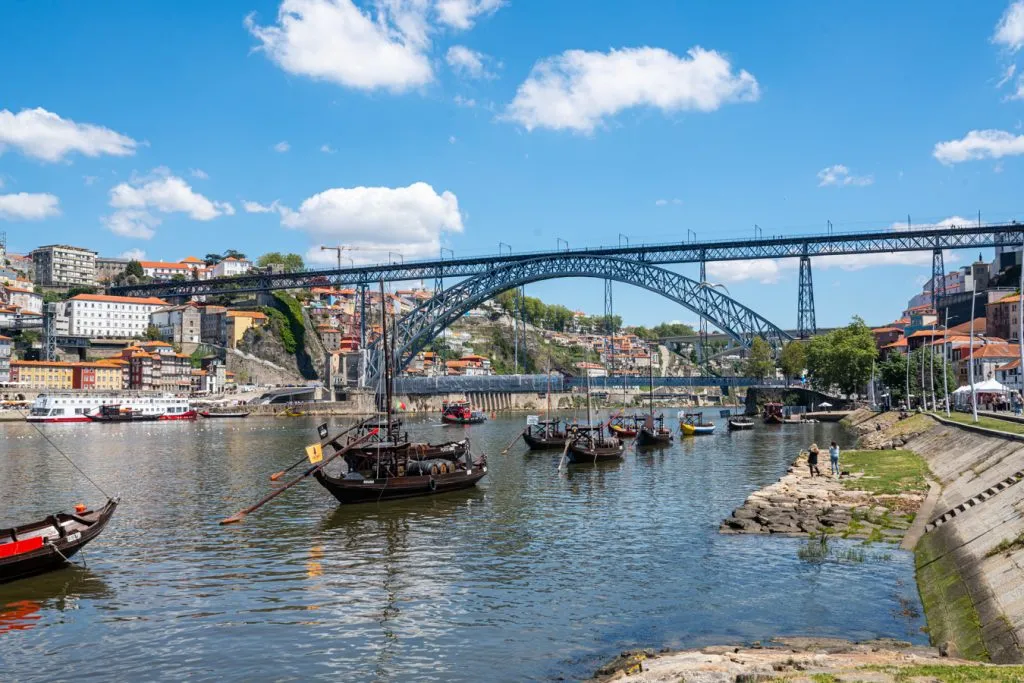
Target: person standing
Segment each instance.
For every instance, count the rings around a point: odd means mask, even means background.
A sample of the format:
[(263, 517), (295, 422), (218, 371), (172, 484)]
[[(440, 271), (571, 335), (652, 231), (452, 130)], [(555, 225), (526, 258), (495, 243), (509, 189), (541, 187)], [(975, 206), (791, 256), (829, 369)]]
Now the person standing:
[(831, 469), (831, 473), (838, 477), (840, 476), (841, 472), (839, 465), (840, 450), (836, 442), (832, 441), (829, 449), (829, 453)]
[(809, 449), (808, 456), (808, 464), (811, 477), (822, 475), (818, 467), (819, 449), (816, 443), (812, 443)]

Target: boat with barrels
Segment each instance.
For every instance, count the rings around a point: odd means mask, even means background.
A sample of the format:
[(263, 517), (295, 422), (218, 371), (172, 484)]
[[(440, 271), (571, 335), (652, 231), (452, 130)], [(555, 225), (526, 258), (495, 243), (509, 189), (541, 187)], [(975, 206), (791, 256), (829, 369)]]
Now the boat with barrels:
[(654, 379), (652, 362), (649, 366), (649, 413), (645, 418), (638, 432), (636, 444), (640, 447), (653, 447), (670, 445), (673, 439), (673, 433), (664, 426), (664, 414), (654, 415)]
[(783, 404), (778, 402), (768, 402), (763, 405), (762, 412), (762, 419), (765, 424), (783, 424), (785, 420), (783, 408)]
[(83, 505), (76, 506), (74, 513), (58, 513), (29, 524), (0, 530), (0, 584), (61, 568), (86, 545), (97, 537), (105, 528), (115, 511), (119, 500), (110, 498), (103, 507), (97, 510), (89, 510)]
[(560, 429), (561, 420), (556, 418), (547, 420), (538, 420), (534, 423), (528, 424), (522, 433), (522, 437), (530, 450), (563, 449), (566, 443), (567, 435), (565, 428)]
[(601, 427), (587, 426), (572, 427), (571, 436), (571, 441), (568, 446), (568, 462), (575, 464), (589, 464), (607, 461), (621, 460), (625, 452), (625, 446), (623, 441), (613, 436), (605, 436)]

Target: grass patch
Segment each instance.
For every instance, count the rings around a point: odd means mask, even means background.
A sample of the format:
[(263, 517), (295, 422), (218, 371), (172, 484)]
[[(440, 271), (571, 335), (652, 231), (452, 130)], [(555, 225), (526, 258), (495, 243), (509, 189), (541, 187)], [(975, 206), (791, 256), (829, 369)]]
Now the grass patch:
[(961, 424), (972, 425), (1003, 432), (1014, 434), (1024, 434), (1024, 424), (1012, 421), (986, 416), (979, 416), (978, 422), (974, 423), (971, 413), (959, 413), (953, 412), (949, 418), (946, 418), (944, 414), (935, 414), (939, 417), (953, 421)]
[(925, 477), (929, 470), (924, 460), (912, 452), (905, 450), (855, 450), (842, 453), (840, 460), (841, 467), (852, 472), (863, 472), (865, 476), (857, 479), (844, 479), (844, 486), (850, 490), (865, 491), (874, 495), (897, 494), (910, 491), (916, 492), (927, 491), (928, 487)]
[(810, 678), (814, 683), (838, 683), (839, 679), (835, 676), (831, 674), (812, 674)]
[[(981, 661), (989, 661), (989, 654), (982, 638), (980, 620), (970, 595), (951, 556), (947, 554), (940, 556), (943, 550), (933, 534), (926, 534), (919, 542), (915, 550), (917, 584), (927, 620), (931, 642), (935, 646), (949, 642), (959, 657)], [(953, 680), (987, 680), (983, 679), (948, 679)]]
[(992, 557), (998, 555), (1015, 551), (1024, 548), (1024, 531), (1012, 539), (1005, 539), (986, 553), (985, 557)]
[(968, 683), (975, 682), (998, 683), (1020, 683), (1024, 678), (1024, 666), (996, 666), (974, 665), (943, 666), (938, 665), (924, 665), (899, 668), (893, 667), (865, 667), (861, 670), (882, 672), (892, 675), (896, 682), (919, 680), (931, 680), (943, 683)]

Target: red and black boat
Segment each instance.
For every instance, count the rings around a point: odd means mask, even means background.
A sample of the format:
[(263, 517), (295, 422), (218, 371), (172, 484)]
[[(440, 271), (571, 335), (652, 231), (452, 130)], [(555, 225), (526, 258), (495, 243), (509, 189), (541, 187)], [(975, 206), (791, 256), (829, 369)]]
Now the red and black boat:
[(774, 402), (768, 402), (763, 405), (762, 416), (763, 422), (766, 424), (783, 424), (785, 420), (782, 403)]
[(111, 498), (100, 510), (91, 511), (77, 505), (74, 513), (57, 513), (37, 522), (6, 529), (0, 529), (0, 583), (11, 581), (58, 569), (103, 531), (115, 511), (119, 501)]
[(443, 423), (454, 424), (476, 424), (483, 423), (486, 419), (486, 415), (481, 411), (476, 411), (472, 409), (471, 404), (467, 401), (457, 401), (453, 402), (443, 402), (441, 419)]

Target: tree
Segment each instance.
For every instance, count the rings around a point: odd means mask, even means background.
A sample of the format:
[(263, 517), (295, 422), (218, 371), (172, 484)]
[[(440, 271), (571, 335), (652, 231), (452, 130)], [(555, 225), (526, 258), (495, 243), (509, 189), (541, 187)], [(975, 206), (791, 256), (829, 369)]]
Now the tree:
[(145, 272), (140, 262), (136, 260), (130, 260), (123, 272), (127, 275), (133, 275), (140, 280), (145, 277)]
[(266, 268), (274, 265), (278, 265), (282, 266), (285, 272), (293, 272), (303, 270), (305, 266), (301, 256), (294, 253), (283, 254), (279, 252), (270, 252), (260, 256), (257, 261), (257, 267)]
[(160, 341), (162, 338), (158, 327), (153, 324), (148, 324), (145, 334), (145, 339), (149, 341)]
[(775, 366), (770, 345), (762, 337), (755, 337), (752, 342), (745, 365), (745, 375), (762, 380), (774, 373)]
[(245, 260), (246, 256), (245, 254), (239, 251), (232, 249), (227, 249), (224, 253), (224, 258), (233, 258), (237, 260)]
[(874, 337), (870, 329), (861, 318), (855, 316), (849, 325), (813, 339), (807, 345), (807, 370), (814, 383), (818, 388), (826, 391), (834, 387), (848, 395), (860, 392), (870, 379), (872, 367), (877, 355)]
[(205, 265), (210, 266), (214, 266), (222, 260), (222, 255), (215, 253), (209, 253), (203, 258)]
[(785, 345), (781, 352), (779, 360), (781, 369), (785, 377), (790, 378), (798, 378), (806, 367), (806, 349), (803, 342), (794, 340)]
[[(880, 379), (887, 388), (894, 403), (906, 401), (906, 387), (909, 382), (910, 393), (915, 397), (920, 398), (922, 385), (922, 366), (924, 369), (924, 389), (930, 400), (933, 390), (937, 400), (941, 402), (945, 399), (947, 391), (950, 396), (957, 386), (956, 374), (952, 367), (947, 366), (945, 393), (943, 389), (942, 354), (927, 350), (922, 347), (910, 354), (910, 368), (908, 373), (906, 354), (894, 353), (877, 365)], [(934, 388), (932, 382), (932, 362), (934, 362)]]
[(181, 273), (177, 273), (172, 276), (171, 281), (178, 282), (188, 280), (187, 276)]

